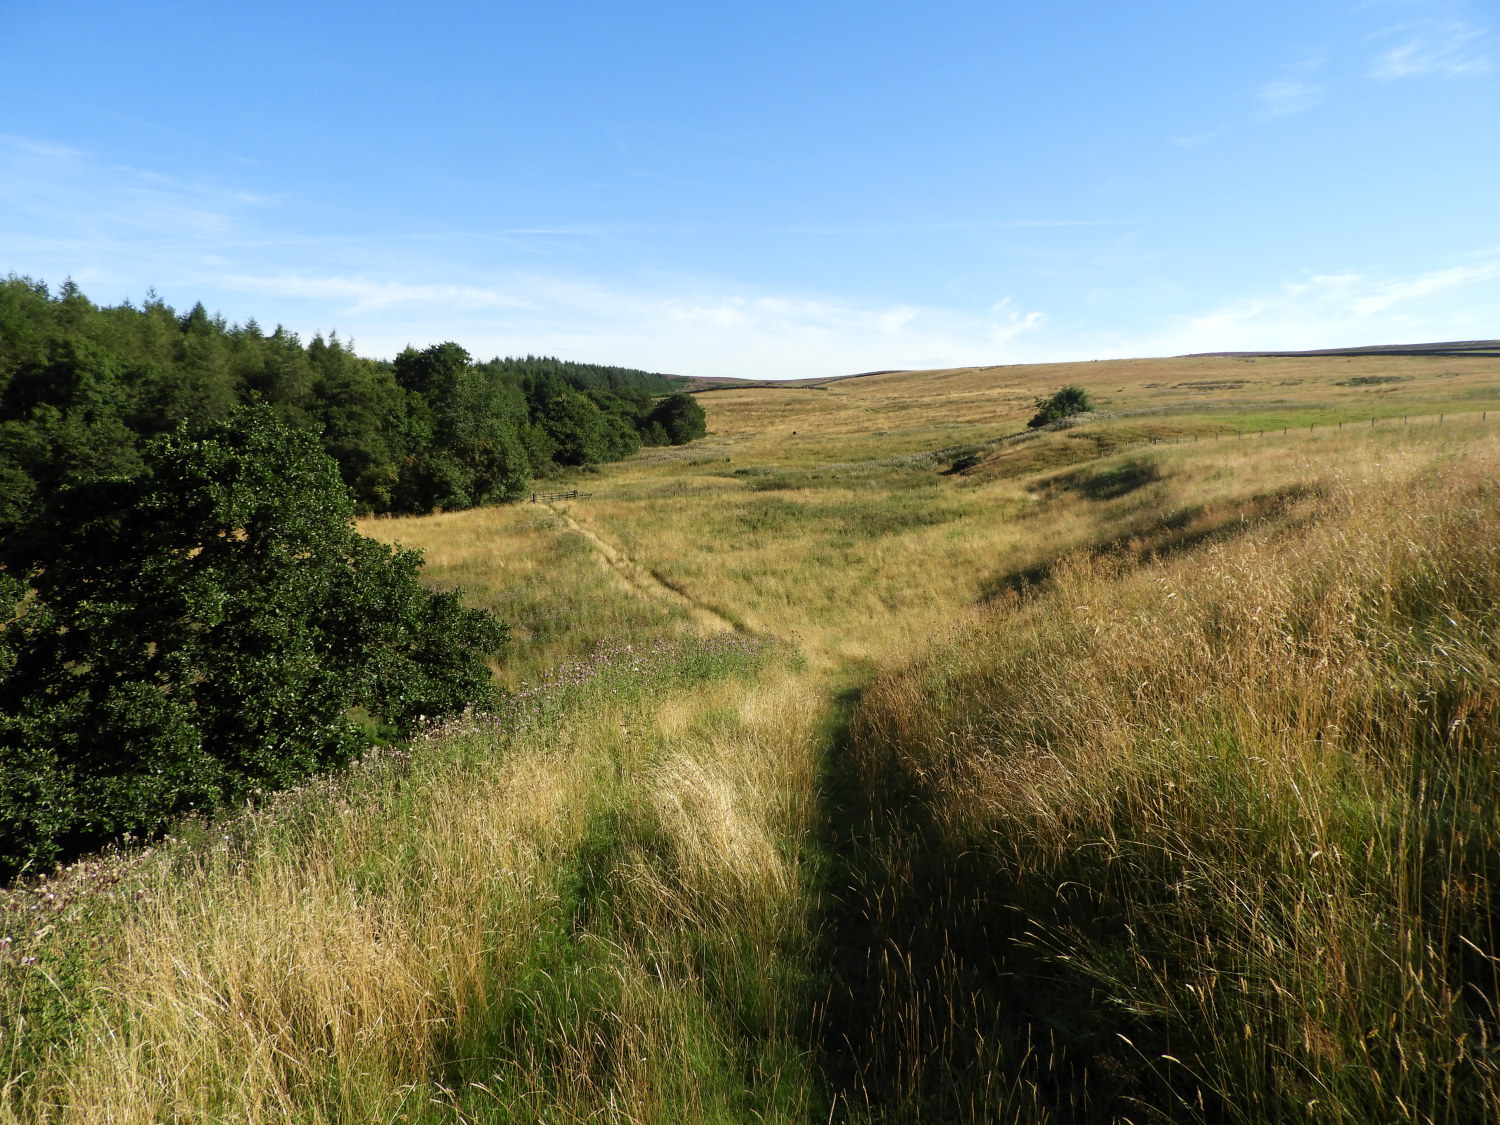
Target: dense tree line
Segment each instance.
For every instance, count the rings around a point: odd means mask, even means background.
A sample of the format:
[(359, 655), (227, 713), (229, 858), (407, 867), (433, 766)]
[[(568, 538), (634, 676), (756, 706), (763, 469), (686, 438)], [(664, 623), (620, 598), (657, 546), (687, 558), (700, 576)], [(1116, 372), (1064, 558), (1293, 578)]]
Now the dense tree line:
[(153, 296), (141, 306), (96, 307), (70, 282), (53, 295), (44, 285), (13, 276), (0, 282), (0, 880), (76, 856), (124, 833), (150, 835), (185, 813), (229, 805), (343, 764), (365, 744), (491, 698), (488, 666), (505, 636), (502, 624), (418, 583), (419, 556), (359, 536), (351, 523), (356, 512), (418, 512), (516, 499), (535, 475), (627, 457), (643, 444), (683, 443), (704, 434), (703, 411), (665, 375), (533, 357), (477, 363), (454, 342), (405, 351), (390, 363), (361, 358), (335, 337), (302, 343), (290, 332), (227, 323), (198, 306), (182, 315)]
[(335, 335), (304, 342), (281, 327), (267, 333), (253, 320), (235, 326), (197, 306), (181, 314), (151, 294), (142, 305), (96, 306), (69, 281), (52, 294), (43, 283), (12, 276), (0, 282), (0, 530), (12, 524), (66, 483), (135, 473), (148, 442), (184, 423), (192, 427), (226, 419), (240, 406), (263, 403), (282, 423), (318, 436), (361, 512), (410, 512), (460, 508), (517, 498), (531, 479), (565, 468), (622, 459), (642, 446), (683, 443), (704, 434), (703, 412), (670, 376), (533, 356), (476, 362), (454, 342), (407, 350), (390, 363), (360, 357)]

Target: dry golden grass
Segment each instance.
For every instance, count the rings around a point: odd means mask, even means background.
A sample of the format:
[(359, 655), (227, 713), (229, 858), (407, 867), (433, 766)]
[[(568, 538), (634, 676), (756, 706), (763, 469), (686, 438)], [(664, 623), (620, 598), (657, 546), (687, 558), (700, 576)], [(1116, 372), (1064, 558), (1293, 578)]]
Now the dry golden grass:
[(459, 590), (468, 603), (494, 611), (510, 630), (509, 645), (496, 675), (511, 688), (533, 680), (564, 661), (581, 657), (601, 642), (645, 644), (657, 637), (691, 635), (701, 626), (695, 613), (679, 599), (657, 596), (610, 565), (586, 536), (545, 506), (521, 504), (415, 518), (362, 520), (358, 530), (379, 540), (421, 550), (425, 561), (424, 579), (436, 588)]
[[(1427, 450), (1347, 462), (1267, 525), (1189, 555), (1137, 569), (1117, 558), (1076, 558), (1057, 568), (1040, 597), (1007, 601), (903, 673), (886, 677), (866, 695), (853, 730), (854, 755), (877, 826), (864, 865), (864, 923), (920, 966), (871, 974), (865, 1055), (890, 1061), (889, 1098), (941, 1120), (991, 1120), (1024, 1106), (1027, 1116), (1108, 1120), (1142, 1106), (1178, 1121), (1481, 1121), (1500, 1113), (1500, 1058), (1492, 1045), (1500, 997), (1494, 900), (1500, 882), (1495, 753), (1500, 744), (1500, 508), (1500, 443), (1491, 437), (1437, 459)], [(1022, 1089), (982, 1097), (981, 1072), (996, 1067), (1025, 1078)], [(903, 1029), (927, 1023), (915, 1045)]]
[[(1146, 1064), (1122, 1047), (1085, 1055), (1025, 1023), (1000, 1024), (973, 953), (1009, 930), (1016, 901), (1042, 929), (1015, 972), (1069, 985), (1035, 993), (1097, 1031), (1099, 995), (1148, 1029), (1231, 1014), (1256, 1034), (1212, 1040), (1204, 1056), (1240, 1076), (1295, 1058), (1240, 1116), (1257, 1121), (1326, 1080), (1351, 1120), (1378, 1120), (1358, 1077), (1406, 1051), (1439, 1076), (1490, 1072), (1479, 1048), (1361, 1024), (1393, 1004), (1410, 1027), (1441, 1027), (1461, 1007), (1433, 947), (1457, 933), (1489, 953), (1488, 934), (1453, 926), (1459, 899), (1404, 930), (1358, 901), (1369, 871), (1411, 874), (1404, 842), (1351, 867), (1354, 835), (1388, 815), (1411, 831), (1408, 758), (1346, 752), (1373, 698), (1393, 730), (1421, 670), (1390, 674), (1373, 641), (1351, 642), (1342, 613), (1412, 561), (1387, 543), (1488, 543), (1488, 517), (1424, 519), (1413, 497), (1468, 513), (1495, 460), (1500, 360), (1171, 360), (893, 374), (808, 386), (713, 391), (702, 396), (713, 434), (685, 449), (650, 450), (580, 481), (592, 500), (363, 523), (365, 533), (426, 551), (429, 579), (497, 612), (514, 633), (500, 676), (515, 688), (604, 646), (598, 690), (560, 680), (529, 695), (524, 726), (446, 730), (404, 759), (319, 783), (218, 830), (130, 862), (129, 885), (145, 892), (76, 927), (89, 969), (54, 990), (85, 1010), (69, 1040), (19, 1049), (14, 996), (0, 997), (0, 1122), (710, 1121), (915, 1120), (938, 1081), (962, 1094), (958, 1119), (1064, 1119), (1133, 1069), (1153, 1076), (1186, 1048), (1177, 1037)], [(1155, 880), (1153, 895), (1118, 906), (1137, 930), (1188, 900), (1227, 935), (1215, 950), (1169, 941), (1069, 952), (1102, 893), (1059, 894), (1064, 881), (1128, 886), (1122, 855)], [(829, 734), (829, 687), (854, 685), (937, 644), (932, 662), (878, 683), (858, 721), (867, 792), (907, 786), (858, 823)], [(691, 641), (728, 625), (801, 652), (669, 675), (637, 659), (663, 637)], [(1072, 428), (1023, 433), (1035, 396), (1080, 382), (1103, 409)], [(866, 953), (871, 992), (828, 993)], [(40, 951), (69, 926), (67, 909), (52, 924), (23, 939)], [(1402, 1078), (1409, 1103), (1432, 1108), (1436, 1086)], [(1016, 870), (1035, 876), (1013, 903), (994, 905)], [(1385, 957), (1372, 932), (1412, 945), (1405, 959)], [(1244, 875), (1258, 854), (1273, 855), (1272, 879)], [(969, 471), (946, 471), (962, 450), (980, 455)], [(1019, 611), (1017, 590), (1055, 590)], [(0, 983), (21, 969), (0, 947)], [(1489, 722), (1478, 702), (1462, 722)]]
[[(841, 459), (847, 452), (859, 457), (891, 456), (1011, 433), (1023, 428), (1034, 411), (1034, 399), (1069, 384), (1083, 385), (1103, 413), (1127, 417), (1201, 415), (1194, 424), (1209, 428), (1217, 417), (1236, 430), (1247, 417), (1279, 413), (1304, 416), (1305, 422), (1436, 413), (1443, 409), (1500, 409), (1500, 359), (1484, 357), (1369, 357), (1289, 358), (1190, 357), (901, 372), (834, 381), (811, 387), (762, 387), (709, 391), (698, 396), (710, 416), (710, 438), (738, 461), (760, 458), (794, 464)], [(1396, 380), (1343, 386), (1352, 379)]]
[[(233, 824), (224, 840), (204, 846), (170, 845), (142, 870), (143, 904), (126, 923), (96, 1007), (52, 1069), (0, 1100), (0, 1121), (303, 1122), (506, 1120), (661, 1122), (704, 1119), (747, 1104), (770, 1120), (801, 1120), (812, 1086), (794, 1036), (800, 1015), (776, 980), (806, 958), (810, 896), (803, 855), (812, 815), (817, 700), (795, 676), (780, 671), (750, 683), (739, 677), (613, 702), (610, 692), (569, 704), (564, 720), (506, 736), (483, 723), (446, 731), (408, 760), (317, 783)], [(736, 1077), (749, 1067), (761, 1075), (748, 1093)]]
[(1335, 427), (1157, 444), (1142, 440), (1094, 441), (1103, 425), (1023, 437), (1002, 446), (983, 464), (966, 474), (944, 474), (945, 464), (844, 463), (810, 469), (760, 465), (759, 472), (734, 475), (733, 467), (676, 466), (683, 489), (652, 487), (668, 462), (628, 463), (606, 469), (594, 499), (567, 504), (571, 516), (683, 593), (749, 630), (793, 637), (818, 667), (868, 666), (927, 642), (971, 606), (1064, 553), (1094, 544), (1140, 540), (1161, 550), (1273, 509), (1279, 496), (1326, 478), (1344, 463), (1433, 454), (1481, 438), (1500, 424), (1467, 415), (1433, 424)]

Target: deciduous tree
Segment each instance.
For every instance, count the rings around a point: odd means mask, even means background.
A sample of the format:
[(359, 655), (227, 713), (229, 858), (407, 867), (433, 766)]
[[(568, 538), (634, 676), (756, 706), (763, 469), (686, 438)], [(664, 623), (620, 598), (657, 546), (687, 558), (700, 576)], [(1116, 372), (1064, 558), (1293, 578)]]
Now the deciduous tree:
[(491, 680), (483, 658), (500, 647), (504, 632), (489, 616), (418, 585), (419, 556), (362, 538), (352, 527), (352, 503), (333, 463), (309, 435), (284, 427), (264, 405), (196, 430), (181, 429), (145, 449), (143, 470), (133, 476), (90, 481), (60, 490), (0, 544), (0, 838), (0, 876), (92, 848), (125, 832), (152, 833), (177, 814), (239, 801), (256, 790), (281, 788), (348, 760), (367, 741), (352, 714), (357, 709), (399, 732), (488, 698)]

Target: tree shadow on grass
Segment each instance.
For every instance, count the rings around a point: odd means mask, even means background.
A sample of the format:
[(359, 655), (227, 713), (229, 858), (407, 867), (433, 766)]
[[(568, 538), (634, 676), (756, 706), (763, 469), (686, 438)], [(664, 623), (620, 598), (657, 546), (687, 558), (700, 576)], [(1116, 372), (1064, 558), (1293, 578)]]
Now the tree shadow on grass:
[[(1160, 516), (1153, 514), (1132, 524), (1126, 530), (1075, 552), (1094, 558), (1113, 558), (1125, 565), (1142, 565), (1238, 536), (1270, 519), (1290, 517), (1294, 504), (1318, 492), (1315, 488), (1298, 485), (1225, 503), (1183, 507)], [(980, 585), (980, 602), (992, 602), (1005, 597), (1032, 592), (1049, 582), (1066, 555), (991, 576)]]
[[(823, 765), (821, 841), (828, 864), (820, 933), (826, 992), (808, 1028), (831, 1098), (829, 1120), (866, 1123), (1032, 1121), (1089, 1122), (1115, 1120), (1137, 1088), (1132, 1050), (1119, 1042), (1119, 1016), (1099, 1008), (1093, 983), (1061, 968), (1057, 958), (1031, 941), (1032, 922), (1006, 878), (972, 854), (953, 854), (942, 842), (919, 780), (856, 751), (851, 736), (861, 692), (854, 690), (839, 696)], [(1056, 910), (1098, 924), (1095, 902), (1059, 897)]]

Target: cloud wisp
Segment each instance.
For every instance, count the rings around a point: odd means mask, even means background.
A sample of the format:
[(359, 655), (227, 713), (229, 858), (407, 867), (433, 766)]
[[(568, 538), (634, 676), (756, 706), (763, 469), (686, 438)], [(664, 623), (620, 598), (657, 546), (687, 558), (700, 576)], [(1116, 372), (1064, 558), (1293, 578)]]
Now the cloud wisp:
[(1351, 273), (1316, 274), (1284, 283), (1272, 292), (1230, 300), (1202, 314), (1179, 318), (1166, 331), (1135, 341), (1140, 354), (1173, 354), (1262, 348), (1288, 350), (1360, 344), (1408, 343), (1490, 336), (1500, 330), (1493, 313), (1500, 290), (1500, 253), (1466, 262), (1402, 276), (1373, 276)]
[(352, 315), (399, 306), (417, 306), (471, 310), (504, 308), (535, 309), (535, 303), (501, 291), (484, 287), (440, 284), (412, 284), (389, 280), (376, 280), (365, 277), (313, 277), (284, 274), (275, 276), (225, 275), (215, 279), (219, 287), (234, 291), (268, 294), (323, 302)]
[(1387, 82), (1423, 76), (1468, 77), (1488, 73), (1494, 68), (1493, 60), (1487, 49), (1491, 37), (1487, 29), (1456, 21), (1435, 21), (1419, 24), (1406, 24), (1387, 30), (1386, 35), (1400, 37), (1402, 41), (1377, 55), (1368, 68), (1370, 76), (1378, 81)]
[(786, 233), (800, 235), (862, 236), (880, 237), (919, 234), (1022, 229), (1111, 228), (1137, 225), (1135, 221), (1122, 219), (1072, 219), (1019, 218), (988, 220), (976, 219), (918, 223), (862, 224), (816, 223), (798, 225), (787, 229)]
[(905, 303), (887, 304), (834, 297), (737, 292), (726, 286), (707, 287), (684, 279), (656, 279), (648, 289), (537, 274), (509, 277), (494, 285), (407, 284), (367, 276), (226, 274), (208, 280), (219, 290), (260, 294), (279, 318), (296, 323), (316, 323), (358, 339), (362, 353), (389, 357), (405, 346), (454, 339), (478, 356), (542, 352), (688, 374), (770, 378), (822, 376), (881, 366), (934, 367), (1003, 362), (1011, 343), (1043, 327), (1047, 318), (1041, 311), (1023, 309), (1009, 297), (977, 311), (952, 310)]
[(1254, 119), (1258, 124), (1307, 111), (1317, 105), (1321, 99), (1322, 88), (1296, 77), (1283, 77), (1265, 84), (1256, 91), (1256, 98), (1261, 108)]

